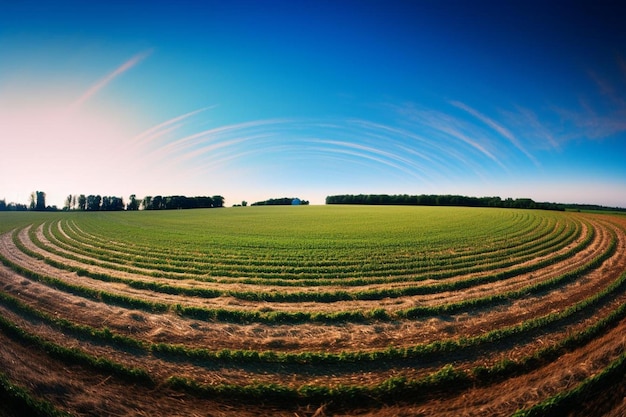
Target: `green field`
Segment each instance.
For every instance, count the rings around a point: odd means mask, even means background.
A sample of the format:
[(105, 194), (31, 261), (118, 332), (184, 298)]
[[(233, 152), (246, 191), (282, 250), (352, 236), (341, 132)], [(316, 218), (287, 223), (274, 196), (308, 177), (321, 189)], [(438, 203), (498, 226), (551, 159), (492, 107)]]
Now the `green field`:
[[(565, 226), (557, 223), (558, 215), (531, 212), (483, 209), (404, 207), (313, 207), (264, 207), (212, 210), (129, 213), (67, 214), (63, 221), (72, 235), (62, 243), (103, 256), (114, 256), (117, 262), (147, 266), (160, 262), (159, 269), (193, 273), (217, 277), (295, 279), (310, 278), (315, 279), (352, 278), (387, 275), (411, 275), (445, 265), (472, 265), (496, 262), (510, 252), (555, 238), (555, 231)], [(98, 248), (85, 248), (86, 244), (96, 242)]]
[[(331, 205), (327, 206), (271, 206), (193, 210), (126, 212), (0, 213), (0, 259), (4, 265), (0, 294), (1, 342), (14, 347), (15, 355), (32, 355), (42, 373), (26, 372), (9, 352), (0, 358), (7, 368), (0, 381), (17, 409), (66, 411), (78, 415), (89, 415), (86, 390), (64, 380), (65, 363), (79, 364), (71, 372), (76, 381), (106, 380), (111, 385), (91, 393), (98, 402), (111, 395), (128, 399), (109, 412), (172, 410), (190, 414), (209, 406), (243, 415), (321, 415), (371, 413), (376, 415), (417, 414), (455, 414), (468, 407), (478, 413), (483, 404), (491, 404), (494, 415), (574, 410), (570, 404), (609, 386), (617, 388), (601, 400), (615, 410), (624, 385), (618, 374), (624, 366), (622, 328), (626, 327), (626, 244), (624, 216), (486, 208)], [(532, 383), (537, 395), (530, 398), (516, 388)], [(507, 402), (497, 398), (507, 388)], [(177, 410), (176, 397), (187, 405)], [(590, 400), (585, 411), (600, 405)]]

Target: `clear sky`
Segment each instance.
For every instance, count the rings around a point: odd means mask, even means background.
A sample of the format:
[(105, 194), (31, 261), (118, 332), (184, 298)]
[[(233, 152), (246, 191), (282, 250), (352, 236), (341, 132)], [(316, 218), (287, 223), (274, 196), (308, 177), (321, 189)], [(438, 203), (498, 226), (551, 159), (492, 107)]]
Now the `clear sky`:
[(96, 1), (0, 1), (0, 199), (26, 204), (32, 190), (47, 192), (47, 203), (62, 206), (67, 194), (135, 195), (223, 195), (227, 205), (281, 197), (299, 197), (321, 205), (326, 195), (367, 193), (408, 194), (459, 194), (473, 196), (529, 197), (537, 201), (589, 203), (626, 207), (626, 5), (618, 1), (381, 1)]

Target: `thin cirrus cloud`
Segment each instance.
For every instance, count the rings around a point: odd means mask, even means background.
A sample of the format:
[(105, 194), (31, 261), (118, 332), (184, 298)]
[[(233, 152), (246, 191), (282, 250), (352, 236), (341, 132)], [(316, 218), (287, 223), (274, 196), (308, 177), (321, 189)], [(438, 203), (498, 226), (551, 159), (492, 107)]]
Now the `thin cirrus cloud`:
[(202, 108), (187, 113), (170, 119), (154, 126), (135, 136), (130, 142), (130, 147), (138, 147), (143, 146), (179, 129), (184, 125), (183, 121), (205, 111), (215, 108), (217, 106), (210, 106)]
[(151, 54), (153, 50), (148, 50), (137, 54), (129, 59), (113, 71), (94, 84), (88, 89), (75, 101), (69, 106), (73, 110), (81, 107), (88, 100), (104, 88), (115, 79), (137, 65)]
[[(450, 146), (441, 141), (432, 139), (428, 139), (417, 133), (404, 129), (364, 120), (354, 120), (349, 123), (358, 126), (357, 134), (370, 138), (378, 143), (395, 143), (401, 153), (412, 155), (425, 162), (431, 167), (431, 171), (441, 176), (447, 173), (453, 172), (460, 167), (469, 167), (472, 165), (467, 157), (458, 151), (457, 147)], [(476, 167), (472, 167), (472, 172), (476, 172), (480, 171)]]
[[(626, 64), (622, 58), (618, 56), (617, 63), (622, 77), (619, 83), (614, 78), (610, 79), (603, 76), (598, 72), (593, 70), (588, 70), (587, 73), (591, 86), (586, 92), (578, 94), (577, 106), (570, 103), (549, 106), (550, 114), (559, 122), (553, 122), (551, 126), (541, 129), (536, 116), (531, 117), (532, 126), (539, 127), (538, 131), (549, 132), (554, 137), (554, 132), (558, 132), (558, 139), (552, 142), (555, 148), (570, 140), (595, 141), (615, 137), (626, 132), (626, 92), (624, 88), (626, 81)], [(522, 114), (528, 119), (528, 115), (533, 113), (527, 110)]]
[(450, 101), (451, 105), (465, 111), (490, 127), (499, 134), (511, 142), (514, 146), (531, 160), (536, 166), (540, 165), (537, 159), (523, 147), (515, 135), (508, 129), (492, 119), (476, 110), (459, 101)]
[(401, 107), (395, 107), (396, 111), (407, 119), (413, 125), (413, 129), (419, 130), (423, 136), (427, 136), (431, 140), (440, 140), (444, 142), (447, 149), (453, 149), (460, 145), (468, 148), (468, 151), (474, 152), (478, 158), (487, 158), (497, 165), (501, 169), (507, 172), (507, 167), (494, 152), (488, 148), (497, 148), (497, 141), (491, 139), (480, 129), (474, 124), (461, 120), (441, 111), (420, 109), (412, 105)]
[(366, 159), (380, 164), (385, 165), (419, 179), (423, 180), (425, 178), (418, 174), (422, 169), (412, 161), (400, 155), (389, 150), (377, 148), (356, 143), (332, 140), (317, 140), (310, 140), (311, 143), (316, 143), (322, 145), (329, 145), (326, 147), (320, 147), (316, 149), (332, 153), (340, 153), (358, 158)]
[(516, 105), (514, 111), (504, 111), (502, 112), (509, 125), (515, 128), (519, 136), (523, 136), (527, 142), (535, 149), (548, 150), (561, 150), (561, 143), (564, 139), (561, 134), (558, 134), (553, 127), (540, 120), (536, 112), (522, 106)]
[(182, 156), (186, 154), (190, 155), (198, 154), (198, 149), (209, 146), (222, 143), (222, 147), (238, 143), (245, 142), (247, 138), (253, 137), (262, 127), (279, 124), (282, 122), (277, 119), (265, 120), (246, 122), (218, 127), (187, 135), (179, 138), (175, 137), (165, 138), (169, 140), (164, 143), (156, 143), (154, 139), (143, 144), (152, 150), (148, 153), (152, 158), (161, 159), (167, 159), (174, 155)]
[[(175, 129), (170, 129), (179, 120), (200, 116), (201, 112), (195, 111), (172, 119), (147, 130), (139, 144), (146, 148), (140, 152), (150, 165), (185, 170), (195, 175), (206, 174), (217, 167), (230, 167), (232, 173), (241, 170), (243, 165), (265, 167), (270, 171), (276, 167), (297, 159), (304, 161), (315, 170), (328, 170), (329, 160), (340, 160), (355, 167), (365, 164), (393, 175), (397, 175), (433, 185), (433, 179), (450, 179), (451, 174), (466, 177), (470, 171), (479, 179), (485, 178), (480, 162), (459, 151), (455, 143), (446, 143), (435, 138), (427, 139), (415, 132), (368, 121), (350, 119), (342, 120), (268, 119), (221, 126), (177, 137)], [(498, 162), (492, 154), (459, 132), (444, 129), (443, 132), (470, 145)], [(332, 168), (342, 173), (346, 172), (346, 164)]]
[[(258, 154), (263, 144), (272, 135), (266, 134), (257, 134), (255, 135), (243, 136), (228, 140), (222, 140), (205, 144), (192, 150), (180, 153), (169, 160), (174, 166), (189, 162), (208, 160), (216, 161), (220, 159), (220, 164), (235, 158), (231, 155), (233, 151), (242, 148), (249, 150), (245, 153), (253, 152), (251, 144), (256, 144)], [(246, 143), (246, 146), (237, 146)], [(225, 157), (225, 154), (230, 156)]]

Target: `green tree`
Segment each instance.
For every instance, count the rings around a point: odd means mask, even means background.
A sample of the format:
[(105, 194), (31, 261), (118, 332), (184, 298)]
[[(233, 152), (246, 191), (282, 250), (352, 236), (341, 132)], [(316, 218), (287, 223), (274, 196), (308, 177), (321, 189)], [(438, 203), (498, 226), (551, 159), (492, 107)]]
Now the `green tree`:
[(124, 206), (122, 198), (113, 196), (104, 196), (101, 201), (100, 210), (105, 211), (120, 211), (124, 209)]
[(36, 193), (31, 193), (31, 209), (38, 211), (44, 211), (46, 208), (45, 199), (46, 195), (45, 192), (39, 191), (34, 192)]
[(100, 210), (101, 203), (102, 199), (100, 195), (88, 195), (87, 198), (86, 210), (89, 211), (96, 211)]
[(217, 195), (212, 197), (213, 205), (213, 207), (223, 207), (224, 203), (224, 197)]
[(136, 198), (136, 196), (135, 194), (131, 194), (129, 198), (129, 202), (127, 206), (127, 210), (131, 211), (135, 211), (139, 209), (139, 202)]
[(87, 199), (85, 195), (84, 194), (80, 194), (78, 198), (78, 209), (82, 211), (85, 211), (87, 208)]
[(68, 195), (65, 200), (64, 206), (63, 210), (68, 211), (72, 209), (72, 195)]
[(164, 208), (164, 201), (162, 196), (159, 195), (152, 198), (152, 203), (151, 205), (153, 210), (159, 210)]

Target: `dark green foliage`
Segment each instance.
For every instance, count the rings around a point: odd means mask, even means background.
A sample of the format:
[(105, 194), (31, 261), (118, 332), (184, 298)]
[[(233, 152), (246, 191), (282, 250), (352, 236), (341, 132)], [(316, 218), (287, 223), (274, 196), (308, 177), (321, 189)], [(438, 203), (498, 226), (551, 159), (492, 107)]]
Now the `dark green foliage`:
[(251, 206), (262, 206), (285, 205), (308, 205), (309, 201), (291, 197), (284, 197), (282, 198), (274, 198), (262, 201), (256, 202), (251, 204)]
[(206, 196), (187, 197), (177, 195), (179, 196), (153, 196), (145, 196), (141, 204), (144, 210), (164, 210), (181, 209), (204, 208), (214, 208), (223, 207), (224, 201), (224, 197), (217, 195), (212, 197)]
[(472, 197), (457, 195), (389, 195), (385, 194), (369, 195), (336, 195), (326, 197), (326, 204), (355, 204), (378, 205), (400, 205), (445, 206), (486, 207), (515, 208), (531, 209), (564, 210), (564, 206), (554, 203), (539, 203), (527, 198), (522, 198), (514, 199), (508, 198), (503, 200), (499, 197)]

